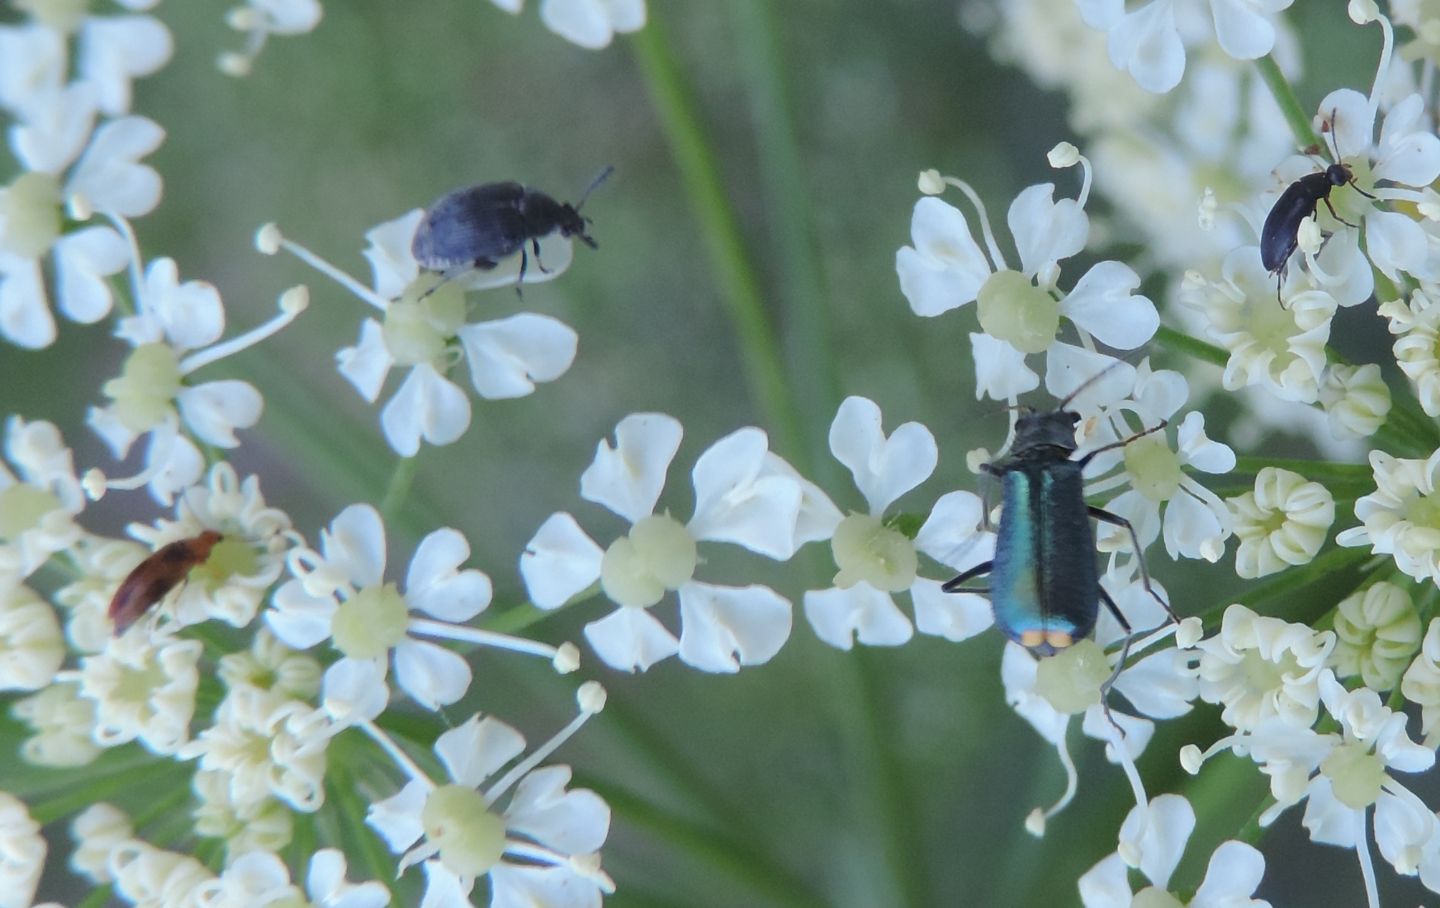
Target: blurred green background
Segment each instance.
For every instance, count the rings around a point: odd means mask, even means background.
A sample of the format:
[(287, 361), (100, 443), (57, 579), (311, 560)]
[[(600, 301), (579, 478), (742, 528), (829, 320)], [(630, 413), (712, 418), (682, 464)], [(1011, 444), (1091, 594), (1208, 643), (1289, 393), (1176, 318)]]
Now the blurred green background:
[[(566, 377), (519, 401), (475, 402), (473, 426), (458, 444), (422, 450), (415, 485), (391, 529), (391, 574), (398, 577), (419, 536), (442, 525), (462, 529), (496, 586), (496, 611), (524, 601), (516, 558), (547, 514), (568, 509), (603, 542), (621, 523), (578, 497), (578, 479), (599, 441), (625, 413), (659, 410), (681, 418), (687, 434), (661, 506), (690, 513), (689, 464), (714, 439), (767, 417), (750, 393), (720, 281), (654, 95), (656, 54), (670, 55), (719, 173), (802, 414), (790, 445), (770, 426), (779, 450), (846, 509), (864, 506), (846, 474), (829, 458), (824, 433), (842, 396), (861, 393), (882, 405), (887, 429), (917, 418), (938, 435), (942, 461), (933, 478), (899, 505), (920, 514), (945, 490), (977, 487), (963, 454), (1003, 440), (1004, 412), (974, 402), (967, 313), (927, 321), (913, 316), (898, 289), (893, 254), (908, 240), (917, 171), (935, 166), (978, 187), (1000, 231), (1008, 201), (1027, 184), (1053, 179), (1073, 197), (1075, 176), (1048, 170), (1044, 152), (1069, 133), (1062, 100), (990, 60), (983, 43), (960, 28), (957, 4), (915, 0), (653, 1), (648, 32), (593, 54), (543, 29), (534, 6), (514, 18), (479, 0), (410, 3), (331, 1), (315, 34), (272, 42), (248, 79), (232, 80), (213, 69), (214, 55), (235, 45), (218, 4), (168, 3), (156, 10), (176, 34), (175, 62), (138, 86), (136, 108), (168, 129), (166, 145), (150, 159), (166, 180), (163, 206), (137, 226), (146, 255), (176, 257), (183, 278), (212, 280), (224, 295), (233, 334), (269, 318), (279, 291), (302, 280), (312, 286), (312, 307), (287, 332), (201, 376), (247, 378), (266, 396), (265, 416), (233, 458), (310, 535), (351, 501), (379, 502), (396, 461), (379, 432), (379, 408), (364, 403), (334, 369), (334, 351), (353, 343), (368, 307), (289, 257), (264, 258), (250, 244), (255, 228), (267, 221), (368, 282), (362, 235), (368, 228), (466, 184), (513, 178), (571, 201), (606, 163), (617, 173), (587, 204), (600, 250), (578, 249), (574, 266), (557, 282), (475, 295), (477, 317), (531, 310), (561, 317), (581, 334), (580, 356)], [(610, 672), (588, 653), (581, 675), (604, 682), (611, 706), (559, 755), (616, 809), (604, 863), (620, 885), (612, 906), (1078, 905), (1074, 879), (1112, 850), (1131, 794), (1096, 742), (1072, 736), (1083, 779), (1076, 802), (1036, 841), (1021, 827), (1027, 811), (1058, 796), (1064, 780), (1053, 751), (1004, 705), (998, 671), (1002, 640), (993, 632), (959, 645), (919, 635), (903, 648), (842, 653), (816, 642), (799, 608), (803, 589), (829, 586), (830, 554), (817, 547), (788, 567), (712, 550), (701, 580), (770, 583), (796, 603), (794, 636), (773, 662), (729, 678), (699, 674), (672, 660), (637, 678)], [(4, 411), (61, 422), (84, 464), (111, 462), (81, 423), (126, 350), (101, 327), (65, 325), (58, 345), (41, 353), (0, 348)], [(1161, 729), (1142, 766), (1151, 794), (1185, 790), (1209, 804), (1177, 884), (1197, 884), (1209, 849), (1241, 828), (1266, 789), (1249, 764), (1217, 759), (1192, 781), (1175, 766), (1175, 750), (1222, 734), (1211, 709)], [(1354, 855), (1309, 845), (1293, 809), (1266, 839), (1266, 896), (1277, 905), (1354, 905), (1364, 901)], [(571, 713), (571, 686), (520, 656), (480, 654), (473, 696), (448, 714), (457, 723), (478, 707), (542, 739)], [(103, 501), (89, 526), (114, 532), (160, 512), (134, 494)], [(608, 607), (592, 601), (533, 627), (546, 640), (573, 639)], [(1203, 597), (1176, 596), (1181, 614), (1208, 609), (1236, 586), (1227, 563), (1204, 570)], [(1306, 49), (1322, 51), (1341, 38), (1342, 18), (1311, 17)], [(1323, 62), (1328, 79), (1368, 86), (1369, 58)], [(1173, 590), (1196, 588), (1156, 547), (1151, 567)], [(1408, 904), (1425, 896), (1381, 867), (1382, 881)], [(676, 628), (674, 604), (656, 612)]]

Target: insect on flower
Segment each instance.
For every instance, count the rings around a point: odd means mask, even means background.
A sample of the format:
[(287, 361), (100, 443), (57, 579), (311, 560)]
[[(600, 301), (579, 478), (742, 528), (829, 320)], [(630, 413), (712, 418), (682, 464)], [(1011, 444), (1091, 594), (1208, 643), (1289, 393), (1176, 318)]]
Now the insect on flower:
[(1266, 217), (1260, 236), (1262, 265), (1277, 278), (1277, 302), (1289, 258), (1297, 248), (1299, 230), (1302, 222), (1316, 214), (1319, 203), (1323, 201), (1332, 216), (1341, 223), (1351, 227), (1356, 226), (1338, 215), (1329, 198), (1333, 188), (1348, 184), (1363, 196), (1374, 199), (1374, 195), (1360, 189), (1350, 166), (1342, 161), (1338, 150), (1333, 143), (1333, 126), (1335, 115), (1333, 111), (1330, 120), (1324, 124), (1322, 130), (1331, 141), (1336, 163), (1328, 165), (1324, 170), (1306, 175), (1292, 183), (1281, 195)]
[[(1178, 624), (1178, 617), (1152, 587), (1137, 534), (1128, 520), (1085, 502), (1082, 472), (1093, 457), (1165, 428), (1164, 422), (1120, 441), (1105, 445), (1073, 460), (1076, 427), (1081, 415), (1065, 407), (1103, 372), (1078, 387), (1051, 412), (1027, 411), (1017, 419), (1013, 452), (1003, 460), (982, 466), (984, 471), (1001, 479), (1003, 503), (993, 560), (979, 564), (944, 583), (945, 592), (989, 592), (996, 624), (1005, 636), (1041, 658), (1064, 650), (1093, 632), (1102, 601), (1124, 631), (1128, 650), (1132, 628), (1099, 580), (1094, 557), (1095, 541), (1091, 518), (1122, 527), (1130, 534), (1144, 587)], [(989, 573), (992, 585), (985, 589), (961, 588), (966, 581)]]
[(166, 544), (145, 559), (130, 572), (117, 588), (108, 608), (108, 615), (114, 625), (114, 636), (120, 636), (136, 621), (185, 580), (193, 569), (207, 560), (213, 549), (223, 538), (222, 534), (213, 530), (206, 530), (195, 536)]
[(577, 204), (562, 203), (541, 192), (512, 181), (488, 183), (457, 190), (442, 196), (425, 211), (412, 240), (411, 251), (419, 266), (442, 274), (441, 280), (427, 291), (426, 295), (468, 270), (492, 270), (500, 260), (520, 251), (521, 261), (516, 286), (518, 293), (527, 269), (529, 253), (533, 251), (538, 269), (548, 273), (540, 258), (540, 239), (558, 230), (563, 237), (576, 237), (594, 250), (598, 244), (586, 233), (590, 220), (579, 213), (589, 194), (614, 171), (608, 166), (594, 179)]

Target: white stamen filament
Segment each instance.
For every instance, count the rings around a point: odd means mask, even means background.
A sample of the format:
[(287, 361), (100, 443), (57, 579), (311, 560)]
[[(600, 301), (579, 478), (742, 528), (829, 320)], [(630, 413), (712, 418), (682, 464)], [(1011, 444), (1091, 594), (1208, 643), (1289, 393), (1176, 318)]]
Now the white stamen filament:
[(977, 210), (983, 237), (992, 261), (993, 270), (1006, 270), (1008, 266), (1002, 256), (992, 230), (984, 204), (980, 197), (970, 185), (964, 181), (954, 177), (945, 177), (945, 182), (959, 189), (971, 202)]
[(487, 805), (491, 805), (512, 786), (547, 758), (572, 736), (594, 715), (598, 713), (597, 706), (603, 707), (603, 698), (596, 702), (591, 686), (599, 687), (598, 682), (588, 682), (579, 689), (577, 695), (581, 708), (580, 713), (550, 739), (513, 767), (492, 785), (484, 794)]
[(125, 218), (108, 211), (100, 213), (112, 223), (125, 241), (130, 251), (128, 270), (131, 282), (132, 301), (138, 314), (142, 306), (143, 300), (141, 289), (143, 285), (143, 277), (140, 266), (141, 258), (135, 234)]
[(430, 619), (411, 617), (408, 622), (408, 630), (430, 636), (461, 641), (543, 657), (554, 661), (558, 653), (557, 648), (541, 642), (495, 632)]
[(374, 291), (360, 283), (348, 274), (332, 265), (327, 261), (300, 245), (282, 236), (280, 240), (281, 247), (351, 292), (383, 313), (388, 309), (389, 302), (378, 296)]
[(570, 857), (547, 849), (533, 843), (507, 839), (505, 843), (505, 853), (541, 864), (547, 864), (565, 867), (580, 876), (594, 882), (604, 892), (609, 894), (614, 892), (614, 881), (595, 863), (581, 859), (587, 856)]
[(394, 742), (392, 738), (369, 719), (360, 719), (353, 724), (361, 730), (386, 752), (405, 773), (413, 780), (422, 782), (432, 792), (437, 786), (416, 763)]
[(179, 362), (180, 374), (188, 375), (202, 367), (255, 345), (276, 333), (294, 321), (308, 305), (308, 293), (302, 284), (283, 292), (278, 299), (278, 314), (270, 320), (230, 340), (218, 342), (209, 347), (192, 353)]
[(1057, 746), (1058, 755), (1066, 774), (1066, 787), (1060, 798), (1052, 805), (1041, 812), (1040, 819), (1033, 824), (1027, 819), (1026, 828), (1037, 836), (1043, 834), (1044, 822), (1059, 813), (1071, 802), (1078, 789), (1078, 774), (1072, 757), (1069, 752), (1067, 740), (1062, 734)]
[(1369, 121), (1373, 123), (1378, 111), (1381, 92), (1384, 79), (1389, 70), (1394, 47), (1394, 32), (1388, 18), (1382, 15), (1375, 8), (1374, 18), (1381, 26), (1383, 39), (1381, 52), (1375, 78), (1367, 105)]

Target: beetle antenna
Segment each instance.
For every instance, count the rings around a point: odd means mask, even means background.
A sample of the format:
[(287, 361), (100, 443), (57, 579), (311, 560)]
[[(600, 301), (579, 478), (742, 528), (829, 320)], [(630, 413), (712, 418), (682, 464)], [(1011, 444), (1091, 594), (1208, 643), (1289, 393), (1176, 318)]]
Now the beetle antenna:
[(1103, 369), (1084, 381), (1064, 398), (1060, 402), (1056, 409), (1062, 411), (1079, 395), (1097, 382), (1110, 372), (1126, 362), (1117, 358)]
[(574, 207), (577, 214), (591, 193), (595, 189), (613, 174), (615, 169), (614, 165), (607, 165), (592, 181), (581, 196), (579, 201)]

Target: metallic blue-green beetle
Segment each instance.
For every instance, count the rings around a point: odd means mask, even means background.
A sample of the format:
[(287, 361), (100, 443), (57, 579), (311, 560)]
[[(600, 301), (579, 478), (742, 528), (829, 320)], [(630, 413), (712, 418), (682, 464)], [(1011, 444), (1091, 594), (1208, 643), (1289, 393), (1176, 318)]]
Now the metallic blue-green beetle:
[[(1049, 656), (1090, 635), (1096, 623), (1100, 602), (1104, 603), (1129, 638), (1131, 627), (1100, 583), (1095, 562), (1095, 538), (1090, 522), (1091, 518), (1123, 527), (1131, 536), (1144, 586), (1175, 622), (1179, 620), (1152, 587), (1135, 530), (1127, 519), (1085, 503), (1082, 473), (1092, 457), (1164, 428), (1165, 423), (1072, 460), (1079, 413), (1064, 409), (1065, 402), (1053, 412), (1027, 412), (1016, 420), (1013, 454), (998, 462), (984, 465), (984, 471), (999, 478), (1003, 491), (1003, 503), (993, 559), (965, 571), (942, 585), (946, 592), (989, 592), (997, 627), (1009, 638), (1037, 656)], [(988, 573), (991, 585), (986, 589), (961, 588), (963, 583)]]

